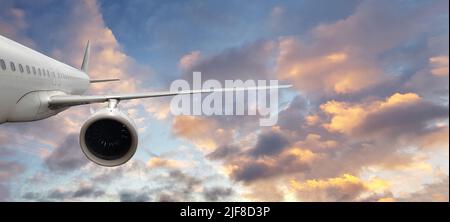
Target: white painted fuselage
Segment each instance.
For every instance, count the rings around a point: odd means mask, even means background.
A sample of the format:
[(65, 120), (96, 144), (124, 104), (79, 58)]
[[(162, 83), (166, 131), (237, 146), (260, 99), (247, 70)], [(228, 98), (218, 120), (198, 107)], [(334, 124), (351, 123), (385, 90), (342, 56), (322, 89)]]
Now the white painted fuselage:
[(87, 74), (80, 70), (58, 61), (11, 40), (0, 35), (0, 123), (7, 122), (17, 122), (30, 121), (42, 119), (52, 116), (64, 110), (64, 108), (60, 109), (50, 109), (47, 102), (51, 96), (58, 95), (81, 95), (89, 88), (89, 78)]

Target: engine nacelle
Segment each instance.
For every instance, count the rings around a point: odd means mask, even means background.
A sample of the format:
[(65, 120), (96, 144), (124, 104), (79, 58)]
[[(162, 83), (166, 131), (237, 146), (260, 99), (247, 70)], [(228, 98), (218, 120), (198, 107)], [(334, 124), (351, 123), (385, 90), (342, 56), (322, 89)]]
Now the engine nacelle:
[(96, 163), (103, 166), (117, 166), (125, 163), (133, 156), (136, 151), (138, 143), (138, 134), (133, 121), (125, 114), (120, 111), (116, 108), (106, 108), (94, 113), (82, 126), (80, 134), (80, 142), (81, 148), (87, 158)]

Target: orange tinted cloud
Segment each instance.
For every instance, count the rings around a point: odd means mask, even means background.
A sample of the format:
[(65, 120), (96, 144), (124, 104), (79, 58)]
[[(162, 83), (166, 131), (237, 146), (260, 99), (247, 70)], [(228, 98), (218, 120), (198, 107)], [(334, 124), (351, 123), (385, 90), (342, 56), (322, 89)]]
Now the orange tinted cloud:
[(147, 162), (147, 166), (153, 168), (162, 168), (179, 169), (187, 167), (189, 167), (190, 164), (188, 162), (179, 160), (163, 158), (161, 157), (151, 157)]
[(315, 179), (307, 180), (304, 182), (300, 182), (294, 179), (290, 181), (290, 186), (298, 196), (299, 200), (310, 201), (351, 201), (358, 200), (363, 193), (383, 192), (389, 188), (389, 182), (379, 179), (374, 179), (366, 182), (357, 177), (350, 174), (343, 174), (342, 176), (333, 178), (323, 179)]
[[(371, 64), (360, 60), (356, 54), (354, 56), (351, 52), (339, 51), (331, 51), (318, 54), (310, 52), (312, 49), (305, 46), (297, 39), (293, 37), (284, 37), (279, 42), (279, 54), (277, 60), (277, 71), (279, 78), (293, 82), (300, 91), (345, 94), (355, 92), (374, 85), (380, 81), (380, 75), (378, 70)], [(311, 54), (301, 54), (305, 51)]]
[(436, 57), (431, 57), (429, 60), (429, 62), (432, 68), (431, 71), (432, 74), (436, 76), (448, 76), (449, 74), (449, 56), (434, 56)]
[(346, 134), (350, 134), (361, 125), (362, 125), (368, 116), (375, 113), (379, 113), (391, 109), (412, 104), (417, 104), (423, 100), (415, 93), (397, 93), (381, 101), (374, 101), (367, 103), (359, 104), (355, 103), (339, 102), (333, 100), (325, 103), (320, 106), (321, 110), (331, 117), (329, 122), (322, 125), (327, 129), (332, 132), (338, 132)]
[(180, 59), (179, 63), (179, 67), (184, 70), (187, 70), (194, 66), (200, 59), (201, 55), (200, 51), (193, 51), (185, 55)]
[(205, 151), (211, 151), (216, 148), (220, 144), (230, 140), (232, 136), (233, 132), (229, 130), (225, 130), (219, 127), (214, 120), (200, 117), (192, 116), (176, 116), (172, 122), (172, 129), (175, 134), (188, 140), (195, 144), (199, 148)]
[(146, 73), (150, 74), (150, 68), (139, 65), (130, 57), (125, 54), (111, 29), (106, 26), (101, 14), (98, 4), (95, 0), (84, 0), (81, 4), (77, 4), (73, 16), (83, 17), (88, 19), (77, 19), (66, 23), (68, 31), (63, 34), (70, 36), (71, 41), (69, 41), (62, 47), (53, 50), (52, 56), (67, 62), (75, 67), (80, 67), (83, 58), (84, 48), (88, 40), (91, 42), (91, 53), (89, 71), (89, 75), (92, 79), (109, 78), (120, 78), (121, 81), (108, 84), (94, 84), (90, 86), (91, 93), (118, 92), (125, 93), (138, 91), (140, 87), (140, 83), (137, 77)]

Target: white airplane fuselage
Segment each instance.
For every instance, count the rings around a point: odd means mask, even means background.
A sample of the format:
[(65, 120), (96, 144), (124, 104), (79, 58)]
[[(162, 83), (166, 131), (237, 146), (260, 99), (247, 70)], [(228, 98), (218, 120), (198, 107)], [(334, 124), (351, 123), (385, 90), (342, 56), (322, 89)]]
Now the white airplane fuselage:
[(44, 55), (18, 43), (8, 39), (0, 35), (0, 124), (6, 122), (19, 122), (39, 120), (55, 115), (66, 108), (50, 109), (47, 102), (51, 96), (58, 95), (80, 95), (87, 91), (89, 84), (89, 76), (82, 71)]

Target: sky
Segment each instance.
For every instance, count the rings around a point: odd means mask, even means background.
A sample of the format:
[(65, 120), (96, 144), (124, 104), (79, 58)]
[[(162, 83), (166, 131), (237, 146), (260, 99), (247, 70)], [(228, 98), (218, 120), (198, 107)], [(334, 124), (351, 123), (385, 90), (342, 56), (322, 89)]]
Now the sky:
[(121, 82), (95, 85), (89, 89), (88, 94), (125, 93), (165, 90), (177, 79), (190, 79), (193, 71), (202, 71), (202, 78), (223, 81), (227, 79), (278, 79), (281, 83), (294, 85), (291, 89), (280, 91), (278, 124), (268, 127), (259, 126), (257, 116), (175, 116), (170, 113), (170, 97), (122, 102), (119, 106), (135, 120), (139, 133), (139, 146), (134, 158), (120, 167), (106, 168), (87, 161), (79, 146), (78, 140), (80, 127), (90, 116), (90, 111), (102, 108), (105, 104), (75, 107), (45, 120), (26, 123), (7, 123), (0, 125), (0, 201), (449, 201), (449, 5), (448, 0), (300, 1), (162, 1), (44, 0), (40, 1), (0, 0), (0, 34), (75, 67), (80, 67), (85, 44), (90, 39), (92, 47), (89, 75), (93, 78), (121, 77)]

